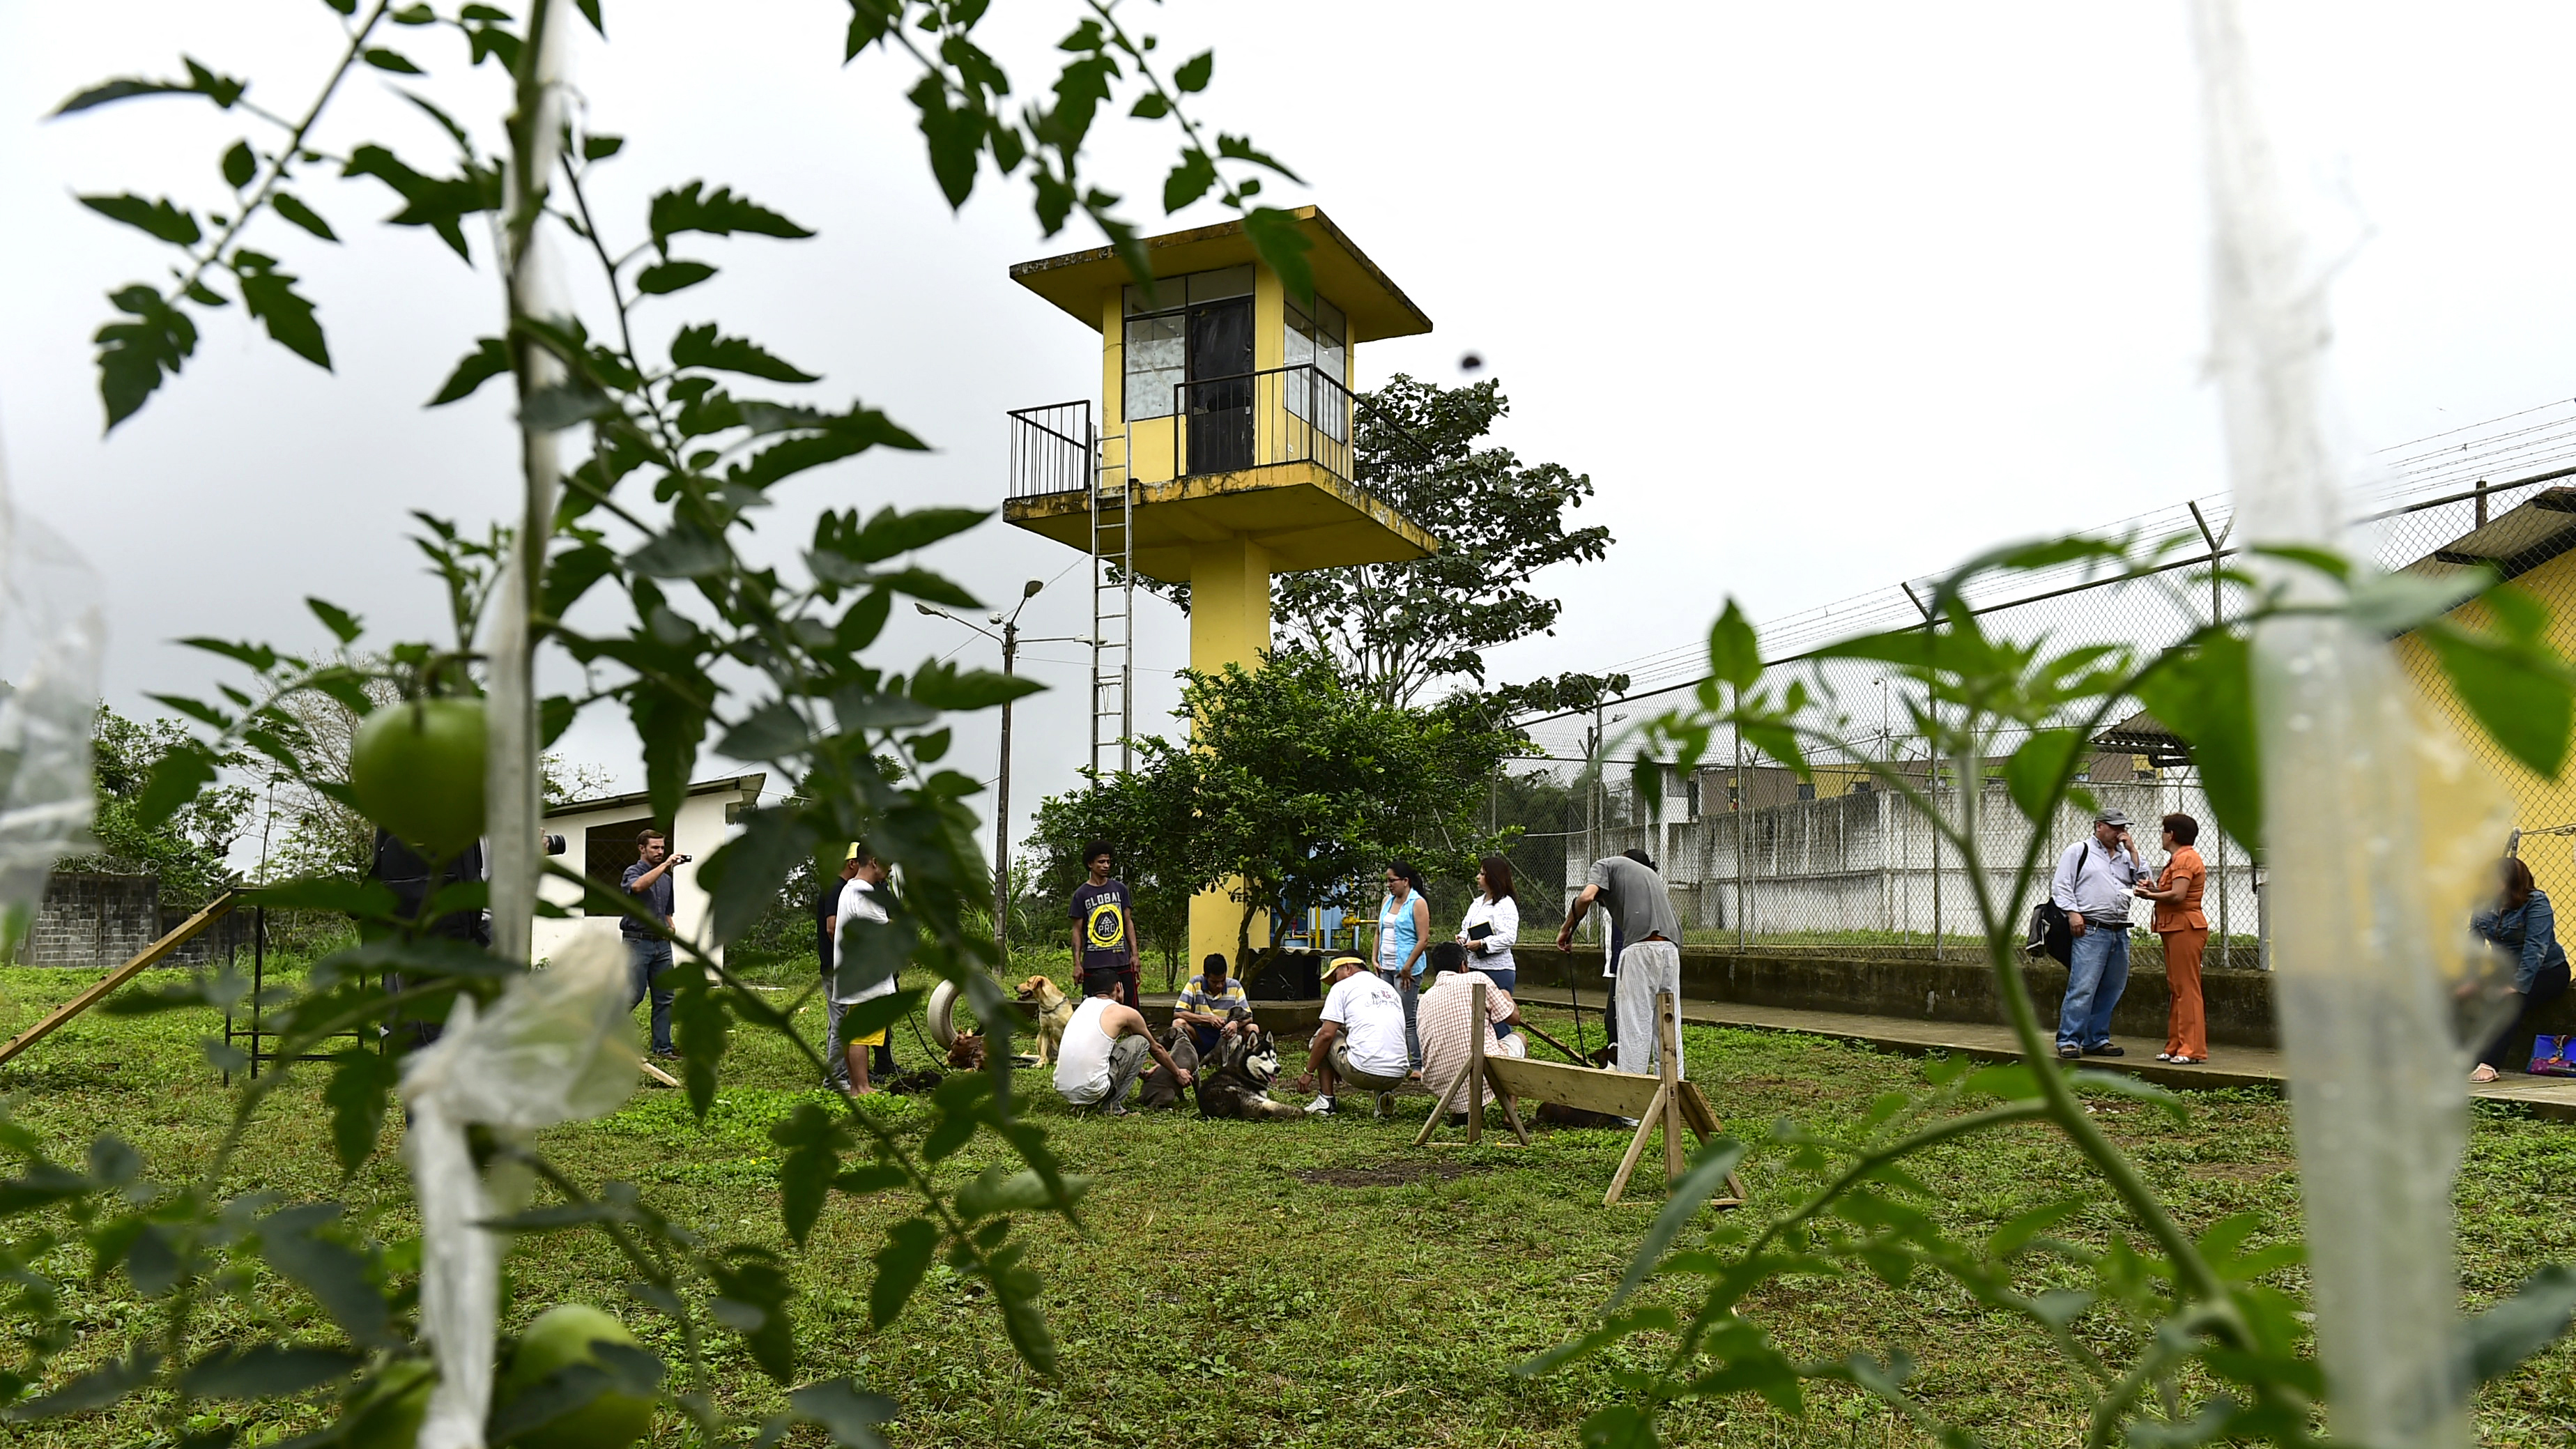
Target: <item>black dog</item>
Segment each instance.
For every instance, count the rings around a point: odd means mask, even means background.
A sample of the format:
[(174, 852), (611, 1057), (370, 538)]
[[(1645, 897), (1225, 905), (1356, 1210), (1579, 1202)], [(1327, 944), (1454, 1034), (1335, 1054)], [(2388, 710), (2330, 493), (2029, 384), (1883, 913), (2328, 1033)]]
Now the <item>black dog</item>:
[[(1148, 1109), (1174, 1109), (1183, 1105), (1185, 1094), (1177, 1076), (1169, 1069), (1158, 1065), (1143, 1080), (1139, 1105)], [(1189, 1024), (1176, 1022), (1169, 1029), (1166, 1042), (1168, 1052), (1176, 1066), (1196, 1074), (1200, 1064), (1193, 1031)]]
[(1256, 1120), (1264, 1119), (1285, 1120), (1303, 1116), (1303, 1108), (1270, 1099), (1268, 1089), (1281, 1070), (1275, 1036), (1256, 1022), (1246, 1020), (1238, 1032), (1222, 1039), (1208, 1067), (1197, 1076), (1197, 1099), (1202, 1117)]

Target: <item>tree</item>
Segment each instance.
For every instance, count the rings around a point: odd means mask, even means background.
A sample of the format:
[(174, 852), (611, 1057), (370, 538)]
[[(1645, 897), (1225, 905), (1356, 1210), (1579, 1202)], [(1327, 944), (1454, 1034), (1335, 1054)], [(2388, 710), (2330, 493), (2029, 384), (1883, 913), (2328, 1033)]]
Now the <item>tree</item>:
[(1109, 840), (1117, 852), (1117, 875), (1131, 890), (1141, 942), (1156, 949), (1165, 967), (1167, 984), (1176, 981), (1188, 943), (1188, 905), (1201, 886), (1201, 873), (1191, 852), (1198, 769), (1185, 755), (1170, 766), (1102, 776), (1085, 771), (1091, 783), (1083, 789), (1042, 801), (1034, 826), (1034, 905), (1039, 930), (1062, 921), (1073, 890), (1087, 877), (1080, 851), (1091, 840)]
[(1377, 874), (1390, 859), (1409, 857), (1429, 872), (1450, 871), (1490, 849), (1494, 838), (1481, 828), (1487, 781), (1501, 759), (1521, 748), (1515, 737), (1455, 711), (1408, 708), (1346, 679), (1336, 661), (1320, 652), (1294, 650), (1274, 655), (1257, 674), (1230, 663), (1220, 674), (1187, 670), (1181, 714), (1191, 722), (1190, 740), (1180, 746), (1155, 736), (1139, 742), (1147, 772), (1166, 771), (1187, 782), (1194, 808), (1190, 850), (1201, 889), (1224, 888), (1241, 906), (1237, 961), (1248, 959), (1251, 923), (1266, 910), (1276, 922), (1308, 906), (1363, 907), (1375, 898)]
[(95, 853), (62, 861), (57, 869), (151, 874), (157, 877), (163, 904), (193, 907), (205, 903), (235, 883), (235, 875), (226, 861), (232, 844), (243, 834), (252, 813), (252, 792), (237, 786), (211, 787), (166, 818), (152, 819), (140, 807), (152, 773), (171, 752), (189, 748), (194, 742), (182, 727), (169, 721), (136, 722), (102, 705), (93, 724), (92, 751), (98, 803), (92, 829), (100, 848)]
[[(1360, 399), (1354, 449), (1355, 481), (1440, 539), (1441, 551), (1425, 559), (1282, 574), (1273, 581), (1273, 613), (1287, 646), (1322, 653), (1385, 704), (1413, 705), (1440, 682), (1455, 681), (1483, 695), (1487, 717), (1500, 721), (1528, 711), (1584, 708), (1627, 685), (1625, 677), (1567, 674), (1528, 684), (1488, 688), (1486, 650), (1553, 629), (1562, 601), (1534, 592), (1535, 575), (1556, 564), (1598, 562), (1613, 541), (1605, 526), (1567, 528), (1569, 514), (1594, 492), (1590, 478), (1555, 463), (1525, 464), (1511, 449), (1478, 445), (1510, 407), (1496, 379), (1451, 389), (1400, 374)], [(1156, 587), (1187, 610), (1187, 585)]]

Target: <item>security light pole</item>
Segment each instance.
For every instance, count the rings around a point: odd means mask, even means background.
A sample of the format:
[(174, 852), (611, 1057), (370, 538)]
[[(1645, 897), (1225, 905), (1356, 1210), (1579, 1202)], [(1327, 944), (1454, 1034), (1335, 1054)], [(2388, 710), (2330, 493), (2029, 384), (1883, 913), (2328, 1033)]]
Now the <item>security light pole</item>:
[[(995, 820), (994, 892), (994, 928), (997, 951), (1007, 960), (1007, 917), (1009, 901), (1009, 857), (1008, 850), (1013, 703), (1007, 696), (1002, 704)], [(915, 604), (918, 611), (925, 615), (950, 619), (998, 641), (1002, 649), (1002, 674), (1007, 678), (1013, 676), (1019, 638), (1017, 620), (1020, 610), (1043, 589), (1043, 581), (1027, 580), (1020, 602), (1006, 615), (998, 611), (988, 615), (988, 621), (1000, 629), (999, 633), (924, 602)], [(1063, 636), (1028, 641), (1090, 643), (1088, 636)]]

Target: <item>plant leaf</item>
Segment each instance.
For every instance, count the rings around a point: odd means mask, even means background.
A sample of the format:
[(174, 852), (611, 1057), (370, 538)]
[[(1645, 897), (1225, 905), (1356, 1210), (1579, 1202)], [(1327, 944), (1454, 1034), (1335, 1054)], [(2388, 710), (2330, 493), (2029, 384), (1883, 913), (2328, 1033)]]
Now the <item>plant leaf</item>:
[(671, 345), (671, 358), (674, 368), (697, 368), (729, 371), (785, 383), (805, 383), (819, 380), (743, 338), (719, 337), (713, 323), (682, 329)]
[(278, 191), (271, 196), (271, 204), (281, 217), (323, 240), (335, 243), (339, 240), (327, 221), (299, 198), (288, 192)]
[(814, 234), (782, 215), (732, 193), (728, 186), (703, 195), (704, 181), (692, 181), (681, 187), (656, 194), (649, 205), (648, 222), (654, 247), (667, 257), (670, 237), (689, 232), (725, 236), (739, 232), (783, 239), (803, 239)]
[(915, 1217), (895, 1224), (874, 1256), (877, 1273), (870, 1292), (870, 1326), (880, 1330), (893, 1323), (927, 1271), (940, 1240), (938, 1225), (925, 1218)]
[(262, 321), (272, 339), (314, 364), (330, 371), (331, 364), (323, 332), (314, 316), (314, 304), (294, 291), (295, 277), (277, 270), (275, 260), (257, 252), (238, 250), (231, 261), (247, 311)]
[(714, 266), (691, 260), (675, 259), (646, 266), (638, 273), (635, 284), (638, 291), (650, 295), (663, 295), (674, 293), (712, 277), (718, 271)]
[(2194, 649), (2168, 652), (2140, 680), (2137, 693), (2150, 712), (2189, 744), (2206, 792), (2224, 830), (2238, 841), (2258, 846), (2262, 839), (2263, 811), (2260, 756), (2254, 716), (2250, 650), (2245, 640), (2233, 634), (2207, 637)]
[(1604, 1314), (1614, 1312), (1647, 1278), (1684, 1227), (1725, 1182), (1727, 1175), (1744, 1156), (1745, 1144), (1729, 1137), (1712, 1138), (1695, 1152), (1683, 1176), (1672, 1185), (1669, 1198), (1640, 1243), (1625, 1274), (1603, 1309)]
[(2556, 1341), (2567, 1329), (2576, 1310), (2576, 1267), (2552, 1263), (2536, 1273), (2514, 1294), (2464, 1324), (2466, 1350), (2475, 1380), (2482, 1383), (2495, 1380)]
[(83, 205), (108, 218), (138, 229), (160, 240), (178, 245), (191, 246), (202, 240), (202, 233), (194, 215), (164, 199), (149, 200), (129, 193), (115, 196), (85, 195), (78, 198)]
[(188, 1367), (181, 1375), (180, 1388), (189, 1395), (217, 1399), (264, 1399), (291, 1396), (354, 1373), (365, 1363), (361, 1357), (345, 1350), (304, 1345), (258, 1345), (245, 1348), (219, 1348)]
[(508, 348), (502, 339), (495, 337), (477, 338), (476, 350), (462, 358), (439, 391), (426, 406), (436, 407), (454, 402), (470, 395), (491, 378), (511, 372), (513, 364)]

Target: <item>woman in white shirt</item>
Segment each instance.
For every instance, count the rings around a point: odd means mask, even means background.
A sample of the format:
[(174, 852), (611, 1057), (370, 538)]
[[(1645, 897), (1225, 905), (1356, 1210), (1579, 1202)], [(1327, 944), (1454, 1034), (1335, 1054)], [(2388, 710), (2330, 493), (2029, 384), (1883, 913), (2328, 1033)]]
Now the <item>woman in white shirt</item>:
[[(1512, 868), (1507, 860), (1497, 854), (1483, 857), (1476, 879), (1477, 892), (1466, 913), (1457, 942), (1469, 952), (1471, 965), (1492, 979), (1506, 993), (1516, 992), (1517, 972), (1513, 946), (1519, 927), (1519, 911)], [(1507, 1028), (1498, 1028), (1497, 1036), (1507, 1034)]]

